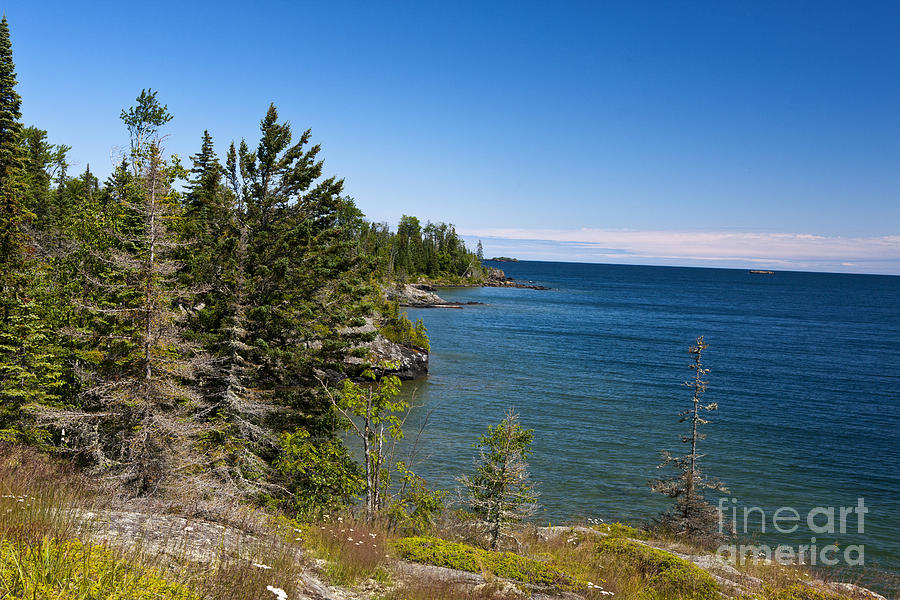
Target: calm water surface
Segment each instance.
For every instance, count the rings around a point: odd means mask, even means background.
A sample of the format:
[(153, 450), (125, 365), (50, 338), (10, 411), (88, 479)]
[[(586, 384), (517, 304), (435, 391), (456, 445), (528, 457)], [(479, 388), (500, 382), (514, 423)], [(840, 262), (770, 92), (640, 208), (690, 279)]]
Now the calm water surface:
[[(679, 384), (690, 376), (688, 346), (701, 333), (710, 345), (703, 359), (710, 372), (707, 399), (719, 403), (702, 446), (707, 473), (725, 481), (740, 506), (761, 506), (770, 517), (777, 507), (792, 506), (803, 516), (815, 506), (853, 506), (861, 496), (869, 508), (863, 534), (857, 534), (853, 517), (847, 534), (819, 535), (819, 543), (864, 543), (866, 560), (896, 572), (900, 570), (900, 277), (781, 272), (769, 276), (734, 270), (533, 262), (496, 264), (518, 280), (532, 280), (554, 288), (550, 291), (492, 288), (444, 288), (440, 294), (449, 301), (479, 301), (488, 304), (459, 310), (435, 309), (409, 310), (411, 318), (424, 318), (432, 341), (431, 376), (404, 386), (423, 405), (416, 418), (431, 413), (420, 446), (429, 450), (418, 457), (416, 471), (438, 487), (455, 488), (454, 477), (471, 468), (476, 437), (515, 406), (526, 426), (536, 429), (531, 473), (542, 485), (540, 522), (599, 516), (607, 520), (645, 521), (665, 506), (665, 501), (650, 492), (646, 481), (656, 476), (659, 449), (683, 450), (677, 413), (690, 405), (690, 392)], [(771, 536), (771, 520), (762, 541), (795, 545), (809, 542), (812, 533), (803, 526), (796, 534)]]

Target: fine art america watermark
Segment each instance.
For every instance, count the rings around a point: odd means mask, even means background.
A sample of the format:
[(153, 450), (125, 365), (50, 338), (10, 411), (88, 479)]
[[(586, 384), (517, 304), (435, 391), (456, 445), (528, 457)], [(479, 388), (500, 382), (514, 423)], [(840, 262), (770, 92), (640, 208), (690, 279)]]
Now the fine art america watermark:
[(842, 563), (848, 566), (860, 566), (864, 564), (865, 547), (861, 544), (852, 544), (840, 547), (833, 540), (840, 534), (865, 534), (865, 516), (869, 511), (863, 498), (858, 498), (855, 506), (817, 506), (803, 513), (792, 507), (784, 506), (768, 513), (758, 506), (738, 507), (737, 499), (721, 498), (718, 504), (720, 533), (737, 533), (744, 536), (757, 532), (761, 534), (795, 534), (804, 526), (810, 534), (809, 544), (771, 546), (766, 544), (722, 544), (715, 554), (726, 560), (739, 563), (743, 562), (764, 561), (784, 565), (834, 566)]

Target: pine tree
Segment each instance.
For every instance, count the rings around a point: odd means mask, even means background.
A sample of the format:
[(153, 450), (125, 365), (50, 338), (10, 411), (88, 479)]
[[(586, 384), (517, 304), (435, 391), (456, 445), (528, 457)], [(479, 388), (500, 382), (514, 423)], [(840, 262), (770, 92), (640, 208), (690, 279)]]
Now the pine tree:
[(278, 122), (277, 110), (271, 105), (261, 124), (261, 139), (255, 153), (250, 153), (243, 142), (238, 158), (245, 190), (245, 221), (251, 235), (247, 242), (247, 270), (250, 311), (248, 315), (252, 339), (263, 341), (254, 347), (260, 380), (273, 394), (279, 404), (292, 407), (290, 419), (309, 427), (319, 427), (330, 414), (330, 405), (311, 393), (316, 389), (316, 371), (341, 370), (347, 353), (359, 336), (346, 329), (363, 324), (362, 316), (370, 309), (362, 301), (368, 290), (355, 251), (356, 230), (361, 224), (360, 214), (351, 201), (341, 195), (343, 182), (333, 177), (322, 179), (323, 163), (316, 159), (321, 147), (309, 144), (310, 132), (306, 131), (293, 143), (290, 124)]
[(536, 512), (537, 493), (527, 470), (527, 459), (531, 452), (530, 446), (533, 440), (533, 430), (523, 428), (519, 423), (518, 414), (510, 409), (500, 424), (488, 427), (488, 433), (479, 438), (478, 445), (481, 449), (474, 477), (464, 476), (459, 480), (468, 491), (468, 501), (474, 513), (480, 517), (487, 527), (487, 536), (491, 550), (496, 550), (509, 525), (523, 520)]
[(682, 442), (690, 444), (690, 453), (680, 456), (674, 456), (667, 450), (662, 450), (663, 461), (658, 468), (670, 468), (676, 471), (674, 475), (651, 482), (651, 489), (675, 500), (675, 507), (659, 516), (658, 524), (661, 529), (687, 537), (696, 542), (712, 544), (719, 538), (720, 515), (717, 509), (706, 501), (702, 490), (728, 491), (719, 480), (703, 476), (700, 467), (700, 459), (705, 455), (698, 453), (698, 442), (706, 438), (699, 428), (703, 425), (708, 424), (708, 420), (702, 417), (702, 413), (717, 410), (717, 403), (704, 404), (701, 399), (709, 384), (704, 378), (710, 371), (702, 365), (702, 353), (708, 346), (701, 335), (689, 349), (693, 360), (690, 367), (694, 372), (694, 378), (683, 384), (692, 390), (692, 407), (680, 413), (681, 422), (691, 422), (690, 435), (681, 436)]

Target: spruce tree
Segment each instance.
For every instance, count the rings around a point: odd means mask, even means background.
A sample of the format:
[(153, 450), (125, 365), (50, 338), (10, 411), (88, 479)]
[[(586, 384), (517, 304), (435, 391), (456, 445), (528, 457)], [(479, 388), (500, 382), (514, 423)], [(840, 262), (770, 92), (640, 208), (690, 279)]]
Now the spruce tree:
[(468, 502), (474, 513), (482, 519), (487, 531), (487, 539), (491, 549), (496, 550), (509, 525), (522, 521), (536, 511), (537, 494), (528, 472), (527, 463), (534, 432), (521, 426), (516, 412), (509, 410), (500, 424), (488, 427), (488, 432), (480, 437), (477, 445), (481, 448), (474, 476), (465, 476), (459, 479), (468, 492)]
[(185, 204), (184, 226), (183, 279), (185, 285), (199, 291), (190, 314), (189, 336), (203, 347), (209, 358), (199, 375), (202, 391), (208, 408), (195, 416), (209, 425), (200, 445), (206, 453), (209, 467), (229, 493), (256, 495), (271, 489), (267, 477), (268, 465), (262, 457), (274, 454), (278, 437), (263, 423), (272, 410), (264, 395), (256, 393), (255, 368), (248, 358), (247, 326), (246, 249), (248, 232), (241, 210), (245, 191), (239, 181), (236, 151), (232, 143), (224, 170), (216, 157), (211, 134), (204, 132), (200, 152), (193, 156)]
[(60, 449), (74, 454), (97, 470), (115, 476), (134, 493), (149, 494), (189, 481), (181, 475), (198, 472), (203, 464), (195, 449), (203, 427), (191, 416), (203, 401), (192, 386), (196, 368), (203, 358), (183, 337), (183, 309), (191, 303), (190, 293), (177, 282), (177, 263), (173, 260), (179, 244), (171, 225), (180, 219), (181, 205), (172, 184), (180, 174), (179, 166), (165, 160), (158, 129), (172, 118), (157, 100), (155, 92), (144, 90), (133, 107), (121, 113), (132, 140), (129, 153), (108, 181), (105, 190), (93, 202), (85, 201), (72, 232), (81, 261), (79, 272), (83, 288), (73, 300), (79, 311), (69, 332), (76, 354), (80, 389), (73, 405), (64, 409), (44, 411), (45, 422), (57, 429)]
[(248, 241), (247, 273), (249, 292), (251, 338), (260, 341), (254, 349), (261, 379), (281, 404), (292, 407), (290, 420), (311, 427), (320, 427), (330, 414), (330, 405), (315, 396), (316, 371), (341, 370), (347, 352), (360, 335), (346, 329), (363, 324), (362, 316), (371, 308), (361, 302), (368, 290), (359, 268), (359, 258), (355, 251), (355, 236), (361, 223), (359, 212), (350, 200), (342, 196), (343, 182), (333, 177), (322, 178), (323, 164), (317, 157), (321, 147), (310, 144), (310, 131), (306, 131), (293, 143), (290, 124), (278, 122), (277, 110), (271, 105), (261, 124), (261, 139), (255, 152), (251, 154), (244, 144), (238, 158), (246, 193), (244, 218), (251, 235)]
[(14, 293), (10, 288), (23, 260), (27, 243), (23, 227), (31, 217), (24, 205), (23, 159), (20, 145), (21, 131), (21, 99), (16, 89), (17, 82), (8, 24), (5, 15), (0, 22), (0, 277), (3, 283), (4, 300), (8, 302)]
[(55, 401), (62, 383), (62, 369), (43, 301), (47, 294), (46, 265), (38, 259), (27, 228), (34, 215), (27, 210), (27, 186), (22, 149), (21, 100), (15, 88), (17, 83), (7, 20), (4, 16), (0, 22), (0, 439), (39, 443), (44, 437), (34, 426), (27, 411), (38, 404)]
[(663, 461), (658, 467), (674, 469), (674, 474), (651, 482), (651, 489), (675, 500), (675, 506), (660, 515), (657, 525), (664, 531), (684, 536), (695, 542), (712, 545), (720, 536), (719, 526), (721, 517), (717, 509), (706, 501), (703, 490), (728, 491), (719, 480), (706, 477), (701, 471), (700, 460), (704, 455), (699, 453), (697, 444), (706, 437), (699, 429), (710, 422), (702, 416), (703, 412), (715, 411), (718, 407), (717, 403), (702, 403), (702, 397), (709, 383), (704, 379), (709, 372), (702, 364), (702, 354), (709, 346), (701, 335), (689, 349), (692, 359), (690, 367), (694, 372), (694, 377), (682, 384), (692, 390), (692, 404), (690, 408), (680, 413), (681, 422), (690, 422), (690, 435), (681, 435), (681, 441), (691, 446), (687, 455), (673, 456), (667, 449), (661, 452)]
[[(333, 449), (345, 453), (338, 437), (330, 403), (322, 392), (318, 381), (344, 377), (348, 357), (366, 352), (359, 344), (374, 337), (360, 328), (373, 306), (365, 300), (371, 292), (367, 265), (358, 254), (358, 238), (364, 222), (352, 201), (342, 195), (343, 182), (333, 177), (323, 177), (323, 162), (317, 158), (321, 147), (310, 144), (310, 131), (304, 131), (296, 141), (289, 123), (279, 122), (276, 107), (270, 106), (260, 125), (261, 138), (253, 152), (243, 140), (236, 151), (231, 147), (226, 162), (226, 179), (236, 194), (240, 226), (242, 308), (241, 326), (247, 350), (240, 357), (247, 362), (239, 371), (253, 372), (254, 406), (263, 419), (264, 430), (278, 436), (282, 445), (269, 446), (267, 438), (254, 446), (266, 464), (277, 463), (287, 450), (282, 444), (290, 434), (303, 436), (311, 444), (330, 448), (326, 454), (339, 463)], [(281, 487), (302, 494), (302, 481), (283, 481)]]

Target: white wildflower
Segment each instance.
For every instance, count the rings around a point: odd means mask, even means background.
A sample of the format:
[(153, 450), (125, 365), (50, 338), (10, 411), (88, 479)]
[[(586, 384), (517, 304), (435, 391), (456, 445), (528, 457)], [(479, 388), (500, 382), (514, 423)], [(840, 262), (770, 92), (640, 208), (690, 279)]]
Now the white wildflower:
[(275, 587), (269, 584), (266, 589), (274, 594), (278, 600), (287, 600), (288, 596), (286, 592), (283, 589)]
[(265, 570), (272, 569), (272, 567), (261, 563), (252, 563), (252, 566)]

